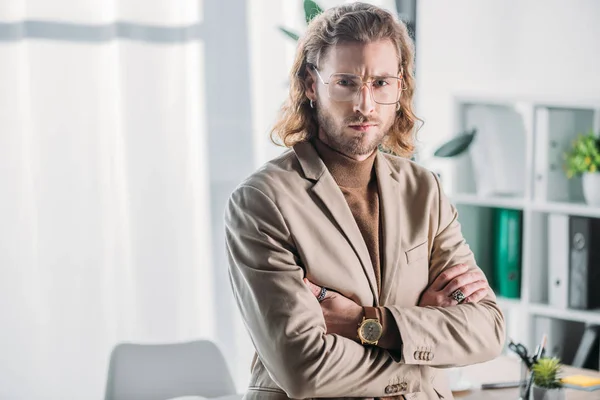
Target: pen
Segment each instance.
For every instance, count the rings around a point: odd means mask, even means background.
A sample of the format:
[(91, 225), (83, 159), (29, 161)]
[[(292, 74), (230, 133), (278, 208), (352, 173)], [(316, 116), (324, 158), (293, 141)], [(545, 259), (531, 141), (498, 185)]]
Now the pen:
[(537, 352), (536, 353), (536, 359), (537, 361), (541, 357), (546, 344), (547, 339), (547, 335), (545, 334), (543, 334), (542, 341)]
[(507, 382), (487, 383), (484, 383), (480, 384), (480, 389), (485, 390), (510, 388), (519, 387), (525, 382), (523, 381), (511, 381)]
[(531, 364), (535, 363), (536, 360), (537, 362), (537, 355), (539, 351), (540, 347), (540, 345), (539, 345), (537, 346), (536, 347), (534, 353), (533, 352), (532, 357)]

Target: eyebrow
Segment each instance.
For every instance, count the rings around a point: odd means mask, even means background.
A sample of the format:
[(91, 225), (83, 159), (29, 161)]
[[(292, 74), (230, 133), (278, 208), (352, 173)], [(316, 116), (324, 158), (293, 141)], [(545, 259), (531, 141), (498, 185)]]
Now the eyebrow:
[[(397, 76), (400, 72), (399, 70), (396, 74), (384, 72), (379, 74), (374, 74), (368, 76), (370, 77), (397, 77)], [(358, 76), (362, 76), (363, 75), (355, 73), (349, 72), (334, 72), (334, 73), (346, 75)]]
[[(401, 72), (399, 71), (395, 73), (396, 74), (385, 71), (378, 74), (373, 74), (368, 76), (371, 77), (378, 77), (378, 78), (387, 76), (394, 77), (398, 76)], [(354, 72), (334, 72), (334, 74), (354, 75), (357, 76), (363, 76), (362, 74), (358, 74)]]

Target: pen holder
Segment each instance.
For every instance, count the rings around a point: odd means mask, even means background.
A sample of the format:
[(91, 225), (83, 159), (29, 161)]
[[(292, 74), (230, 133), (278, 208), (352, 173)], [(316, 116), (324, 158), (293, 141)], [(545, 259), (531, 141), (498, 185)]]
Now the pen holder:
[(529, 384), (530, 376), (531, 372), (527, 365), (524, 361), (521, 361), (520, 366), (520, 380), (519, 391), (520, 399), (526, 400), (530, 398), (529, 391)]

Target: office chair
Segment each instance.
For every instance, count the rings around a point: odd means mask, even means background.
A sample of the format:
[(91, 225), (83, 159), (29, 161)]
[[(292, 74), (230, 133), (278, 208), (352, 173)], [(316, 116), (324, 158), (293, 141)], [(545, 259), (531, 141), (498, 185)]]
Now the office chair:
[(126, 343), (117, 345), (111, 353), (105, 396), (105, 400), (164, 400), (186, 396), (199, 396), (210, 398), (235, 395), (236, 391), (233, 380), (229, 372), (223, 355), (214, 343), (202, 340), (183, 343), (167, 344), (136, 344)]

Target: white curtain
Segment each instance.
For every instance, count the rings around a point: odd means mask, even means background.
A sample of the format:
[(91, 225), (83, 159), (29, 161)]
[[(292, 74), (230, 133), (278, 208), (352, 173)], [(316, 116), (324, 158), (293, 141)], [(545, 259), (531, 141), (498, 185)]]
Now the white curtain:
[(199, 0), (0, 0), (0, 399), (102, 399), (109, 354), (115, 344), (122, 341), (155, 343), (214, 337), (211, 247), (203, 88), (203, 44), (201, 36), (201, 4)]

